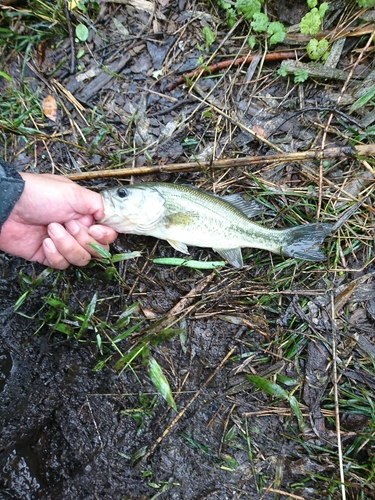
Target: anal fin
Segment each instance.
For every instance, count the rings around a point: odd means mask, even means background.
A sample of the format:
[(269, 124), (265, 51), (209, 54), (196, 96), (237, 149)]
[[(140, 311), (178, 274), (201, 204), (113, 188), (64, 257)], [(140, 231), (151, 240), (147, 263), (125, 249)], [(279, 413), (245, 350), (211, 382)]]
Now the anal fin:
[(243, 268), (243, 264), (242, 253), (240, 248), (230, 249), (226, 249), (214, 248), (213, 250), (235, 267), (239, 268)]

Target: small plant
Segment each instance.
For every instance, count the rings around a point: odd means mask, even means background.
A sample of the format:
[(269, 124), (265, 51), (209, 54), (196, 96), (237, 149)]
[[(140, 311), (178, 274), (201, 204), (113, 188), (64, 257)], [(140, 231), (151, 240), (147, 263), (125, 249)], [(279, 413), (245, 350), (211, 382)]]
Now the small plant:
[(308, 0), (307, 2), (309, 7), (311, 8), (311, 11), (306, 14), (301, 20), (299, 27), (302, 34), (313, 35), (317, 33), (320, 29), (322, 20), (325, 14), (328, 9), (328, 2), (323, 2), (317, 9), (317, 0)]
[[(301, 20), (299, 25), (301, 33), (307, 35), (314, 35), (320, 31), (323, 18), (328, 9), (328, 3), (324, 2), (318, 7), (318, 0), (307, 0), (308, 5), (311, 9)], [(321, 58), (324, 60), (328, 57), (328, 41), (324, 39), (320, 40), (315, 39), (311, 39), (307, 45), (306, 49), (310, 59), (317, 60)]]
[(243, 16), (247, 20), (252, 20), (254, 15), (255, 14), (260, 13), (262, 5), (264, 0), (237, 0), (235, 4), (227, 2), (226, 0), (217, 0), (217, 5), (225, 11), (226, 15), (226, 21), (230, 29), (233, 27), (236, 21), (238, 16)]
[(281, 386), (261, 377), (254, 375), (246, 375), (246, 377), (252, 385), (270, 395), (283, 400), (288, 401), (291, 408), (297, 419), (299, 428), (302, 433), (304, 429), (303, 417), (299, 407), (298, 402), (295, 396), (291, 395), (284, 389)]
[[(261, 11), (264, 0), (237, 0), (234, 4), (223, 0), (217, 0), (217, 5), (225, 11), (226, 15), (226, 20), (229, 27), (233, 27), (238, 17), (241, 16), (246, 20), (250, 21), (250, 26), (255, 33), (264, 34), (269, 38), (269, 45), (273, 45), (283, 42), (286, 36), (286, 30), (284, 25), (278, 21), (270, 22), (268, 16)], [(320, 30), (323, 18), (328, 9), (328, 2), (322, 2), (318, 7), (318, 0), (307, 0), (307, 4), (311, 10), (301, 19), (300, 26), (301, 33), (312, 36)], [(328, 42), (325, 40), (319, 40), (311, 39), (306, 48), (308, 54), (311, 60), (325, 59), (328, 55)], [(257, 41), (255, 35), (250, 35), (248, 41), (250, 48), (254, 47)]]
[(215, 41), (215, 36), (213, 32), (211, 30), (209, 26), (205, 26), (202, 31), (202, 35), (204, 36), (205, 40), (205, 47), (207, 51)]
[[(308, 79), (308, 72), (305, 70), (302, 69), (294, 71), (294, 83), (302, 83)], [(287, 76), (288, 72), (285, 66), (281, 66), (277, 71), (277, 74), (283, 77)]]
[(362, 8), (370, 8), (374, 6), (375, 4), (375, 0), (357, 0), (357, 4)]
[(202, 36), (203, 36), (205, 40), (205, 44), (204, 48), (201, 44), (197, 44), (197, 48), (201, 53), (197, 61), (197, 66), (203, 65), (204, 61), (204, 57), (203, 53), (208, 50), (209, 50), (211, 46), (214, 42), (215, 40), (215, 36), (213, 32), (211, 30), (209, 26), (205, 26), (202, 31)]
[(138, 405), (134, 408), (123, 410), (121, 413), (131, 417), (138, 425), (137, 434), (140, 434), (143, 430), (145, 426), (146, 418), (151, 418), (155, 411), (158, 405), (157, 400), (157, 396), (152, 396), (145, 394), (139, 393), (139, 401)]

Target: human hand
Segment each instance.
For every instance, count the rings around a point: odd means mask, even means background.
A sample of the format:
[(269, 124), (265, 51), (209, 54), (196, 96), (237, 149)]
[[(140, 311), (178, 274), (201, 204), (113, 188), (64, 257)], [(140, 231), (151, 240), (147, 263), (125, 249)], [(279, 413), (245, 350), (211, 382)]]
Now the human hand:
[(106, 248), (116, 238), (117, 234), (114, 230), (104, 225), (96, 225), (95, 221), (100, 219), (105, 215), (100, 194), (87, 189), (62, 176), (46, 174), (38, 174), (20, 173), (25, 182), (25, 188), (20, 198), (14, 207), (9, 217), (3, 225), (0, 234), (0, 249), (4, 251), (31, 261), (36, 261), (57, 269), (65, 269), (71, 264), (82, 266), (86, 265), (92, 257), (99, 257), (95, 251), (87, 244), (91, 242), (98, 244)]

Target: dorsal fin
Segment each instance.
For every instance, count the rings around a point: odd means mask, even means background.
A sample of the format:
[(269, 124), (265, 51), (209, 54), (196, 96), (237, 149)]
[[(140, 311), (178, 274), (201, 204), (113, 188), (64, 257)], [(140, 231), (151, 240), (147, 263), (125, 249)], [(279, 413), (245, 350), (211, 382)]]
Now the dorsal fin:
[(235, 207), (245, 215), (250, 218), (254, 217), (259, 214), (264, 212), (265, 208), (254, 200), (247, 200), (243, 199), (241, 195), (237, 194), (233, 194), (228, 196), (220, 197), (225, 201), (229, 203)]

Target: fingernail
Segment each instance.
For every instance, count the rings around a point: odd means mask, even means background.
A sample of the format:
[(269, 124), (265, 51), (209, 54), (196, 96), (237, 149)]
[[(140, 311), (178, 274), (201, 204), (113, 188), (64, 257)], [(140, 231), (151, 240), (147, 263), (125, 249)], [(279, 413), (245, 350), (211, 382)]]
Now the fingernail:
[(79, 233), (80, 229), (80, 227), (76, 220), (71, 220), (65, 224), (65, 227), (67, 230), (71, 235), (75, 235)]
[(43, 247), (44, 245), (45, 249), (51, 253), (56, 253), (57, 251), (56, 247), (52, 240), (50, 238), (46, 238), (43, 242)]
[(49, 235), (55, 238), (62, 238), (64, 235), (64, 228), (58, 223), (52, 223), (48, 225), (48, 231)]
[(102, 239), (104, 235), (104, 233), (101, 227), (97, 226), (91, 226), (88, 231), (89, 234), (94, 238), (98, 240)]

